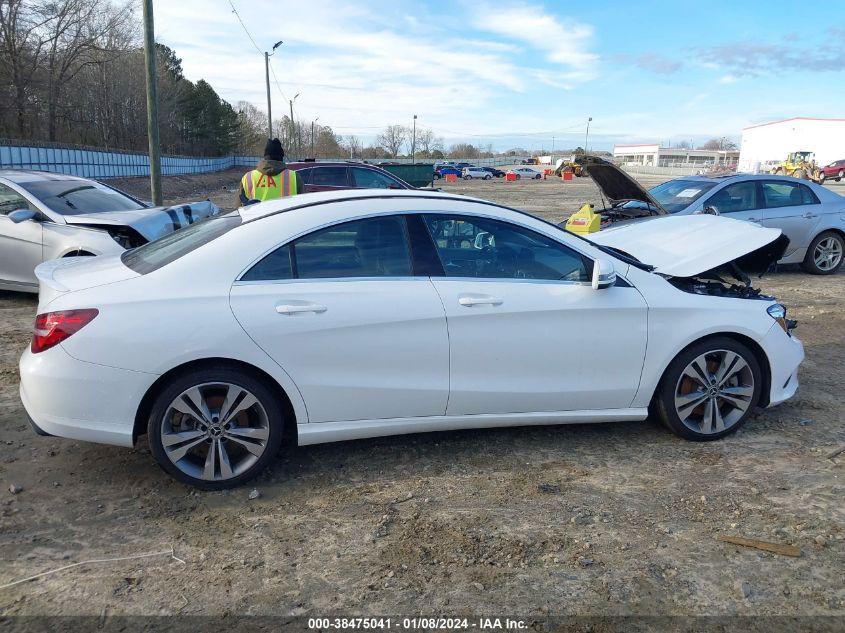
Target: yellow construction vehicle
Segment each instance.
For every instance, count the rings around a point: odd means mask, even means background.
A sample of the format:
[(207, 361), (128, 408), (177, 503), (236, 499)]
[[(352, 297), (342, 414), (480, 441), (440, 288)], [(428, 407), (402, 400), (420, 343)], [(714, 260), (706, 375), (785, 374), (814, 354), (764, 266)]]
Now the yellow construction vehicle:
[(572, 172), (577, 177), (585, 176), (585, 171), (583, 165), (575, 161), (576, 156), (573, 156), (568, 159), (557, 159), (553, 176), (560, 177), (565, 172)]
[(771, 171), (772, 174), (790, 176), (801, 179), (806, 179), (818, 182), (819, 178), (820, 170), (816, 163), (814, 152), (806, 151), (799, 151), (788, 154), (786, 161), (775, 166)]

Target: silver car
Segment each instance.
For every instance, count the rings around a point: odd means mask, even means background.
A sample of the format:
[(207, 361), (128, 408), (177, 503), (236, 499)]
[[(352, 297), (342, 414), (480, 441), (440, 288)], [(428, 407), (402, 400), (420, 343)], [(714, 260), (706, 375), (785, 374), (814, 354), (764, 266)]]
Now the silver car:
[(219, 213), (219, 209), (210, 201), (170, 207), (149, 207), (139, 200), (97, 181), (47, 172), (19, 170), (0, 170), (0, 289), (33, 292), (39, 291), (33, 268), (44, 261), (71, 256), (85, 256), (115, 253), (141, 245), (205, 217)]
[(781, 229), (790, 242), (780, 264), (801, 264), (806, 271), (815, 274), (834, 274), (841, 267), (845, 250), (845, 198), (818, 184), (785, 176), (742, 174), (722, 176), (688, 176), (668, 181), (646, 191), (616, 165), (595, 157), (588, 157), (586, 164), (590, 175), (609, 200), (608, 208), (601, 211), (607, 225), (612, 226), (647, 217), (709, 213), (752, 222), (768, 227)]

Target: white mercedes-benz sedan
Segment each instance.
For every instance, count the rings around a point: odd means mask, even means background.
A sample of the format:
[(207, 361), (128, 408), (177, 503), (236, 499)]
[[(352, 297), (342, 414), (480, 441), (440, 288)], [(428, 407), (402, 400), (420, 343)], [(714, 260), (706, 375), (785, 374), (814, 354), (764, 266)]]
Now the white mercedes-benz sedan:
[(784, 307), (752, 287), (748, 275), (765, 270), (788, 246), (780, 231), (712, 215), (664, 218), (601, 233), (591, 242), (527, 214), (480, 200), (428, 191), (362, 190), (308, 194), (249, 206), (231, 214), (210, 218), (120, 255), (56, 260), (39, 265), (40, 296), (32, 344), (20, 360), (21, 397), (37, 433), (130, 447), (145, 432), (157, 463), (175, 478), (204, 489), (240, 485), (267, 467), (285, 441), (301, 445), (377, 436), (454, 429), (646, 419), (650, 412), (678, 435), (691, 440), (713, 440), (737, 430), (757, 406), (772, 406), (794, 395), (803, 352)]

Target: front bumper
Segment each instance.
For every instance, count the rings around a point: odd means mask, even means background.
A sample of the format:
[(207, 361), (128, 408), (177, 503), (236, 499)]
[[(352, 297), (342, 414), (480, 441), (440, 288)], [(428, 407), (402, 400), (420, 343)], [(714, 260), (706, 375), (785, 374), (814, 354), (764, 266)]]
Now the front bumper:
[(764, 350), (769, 360), (771, 375), (771, 380), (768, 407), (777, 405), (794, 396), (798, 388), (798, 369), (805, 356), (803, 344), (794, 336), (788, 336), (778, 324), (774, 324), (762, 342)]
[(119, 369), (77, 360), (71, 357), (60, 345), (35, 355), (28, 348), (22, 355), (19, 366), (21, 379), (20, 388), (21, 401), (34, 427), (48, 435), (99, 443), (131, 447), (133, 443), (133, 429), (137, 408), (143, 395), (157, 377), (152, 374)]

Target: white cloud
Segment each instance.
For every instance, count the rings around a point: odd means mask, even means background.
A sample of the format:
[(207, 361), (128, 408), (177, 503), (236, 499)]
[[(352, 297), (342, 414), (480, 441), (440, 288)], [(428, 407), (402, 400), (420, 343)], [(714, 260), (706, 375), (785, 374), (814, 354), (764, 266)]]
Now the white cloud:
[(475, 27), (518, 41), (523, 42), (535, 49), (543, 52), (549, 61), (576, 69), (584, 76), (587, 68), (591, 67), (598, 59), (597, 55), (587, 51), (594, 33), (593, 27), (570, 19), (565, 23), (546, 13), (540, 8), (528, 5), (520, 5), (504, 7), (498, 5), (481, 9), (475, 20)]

